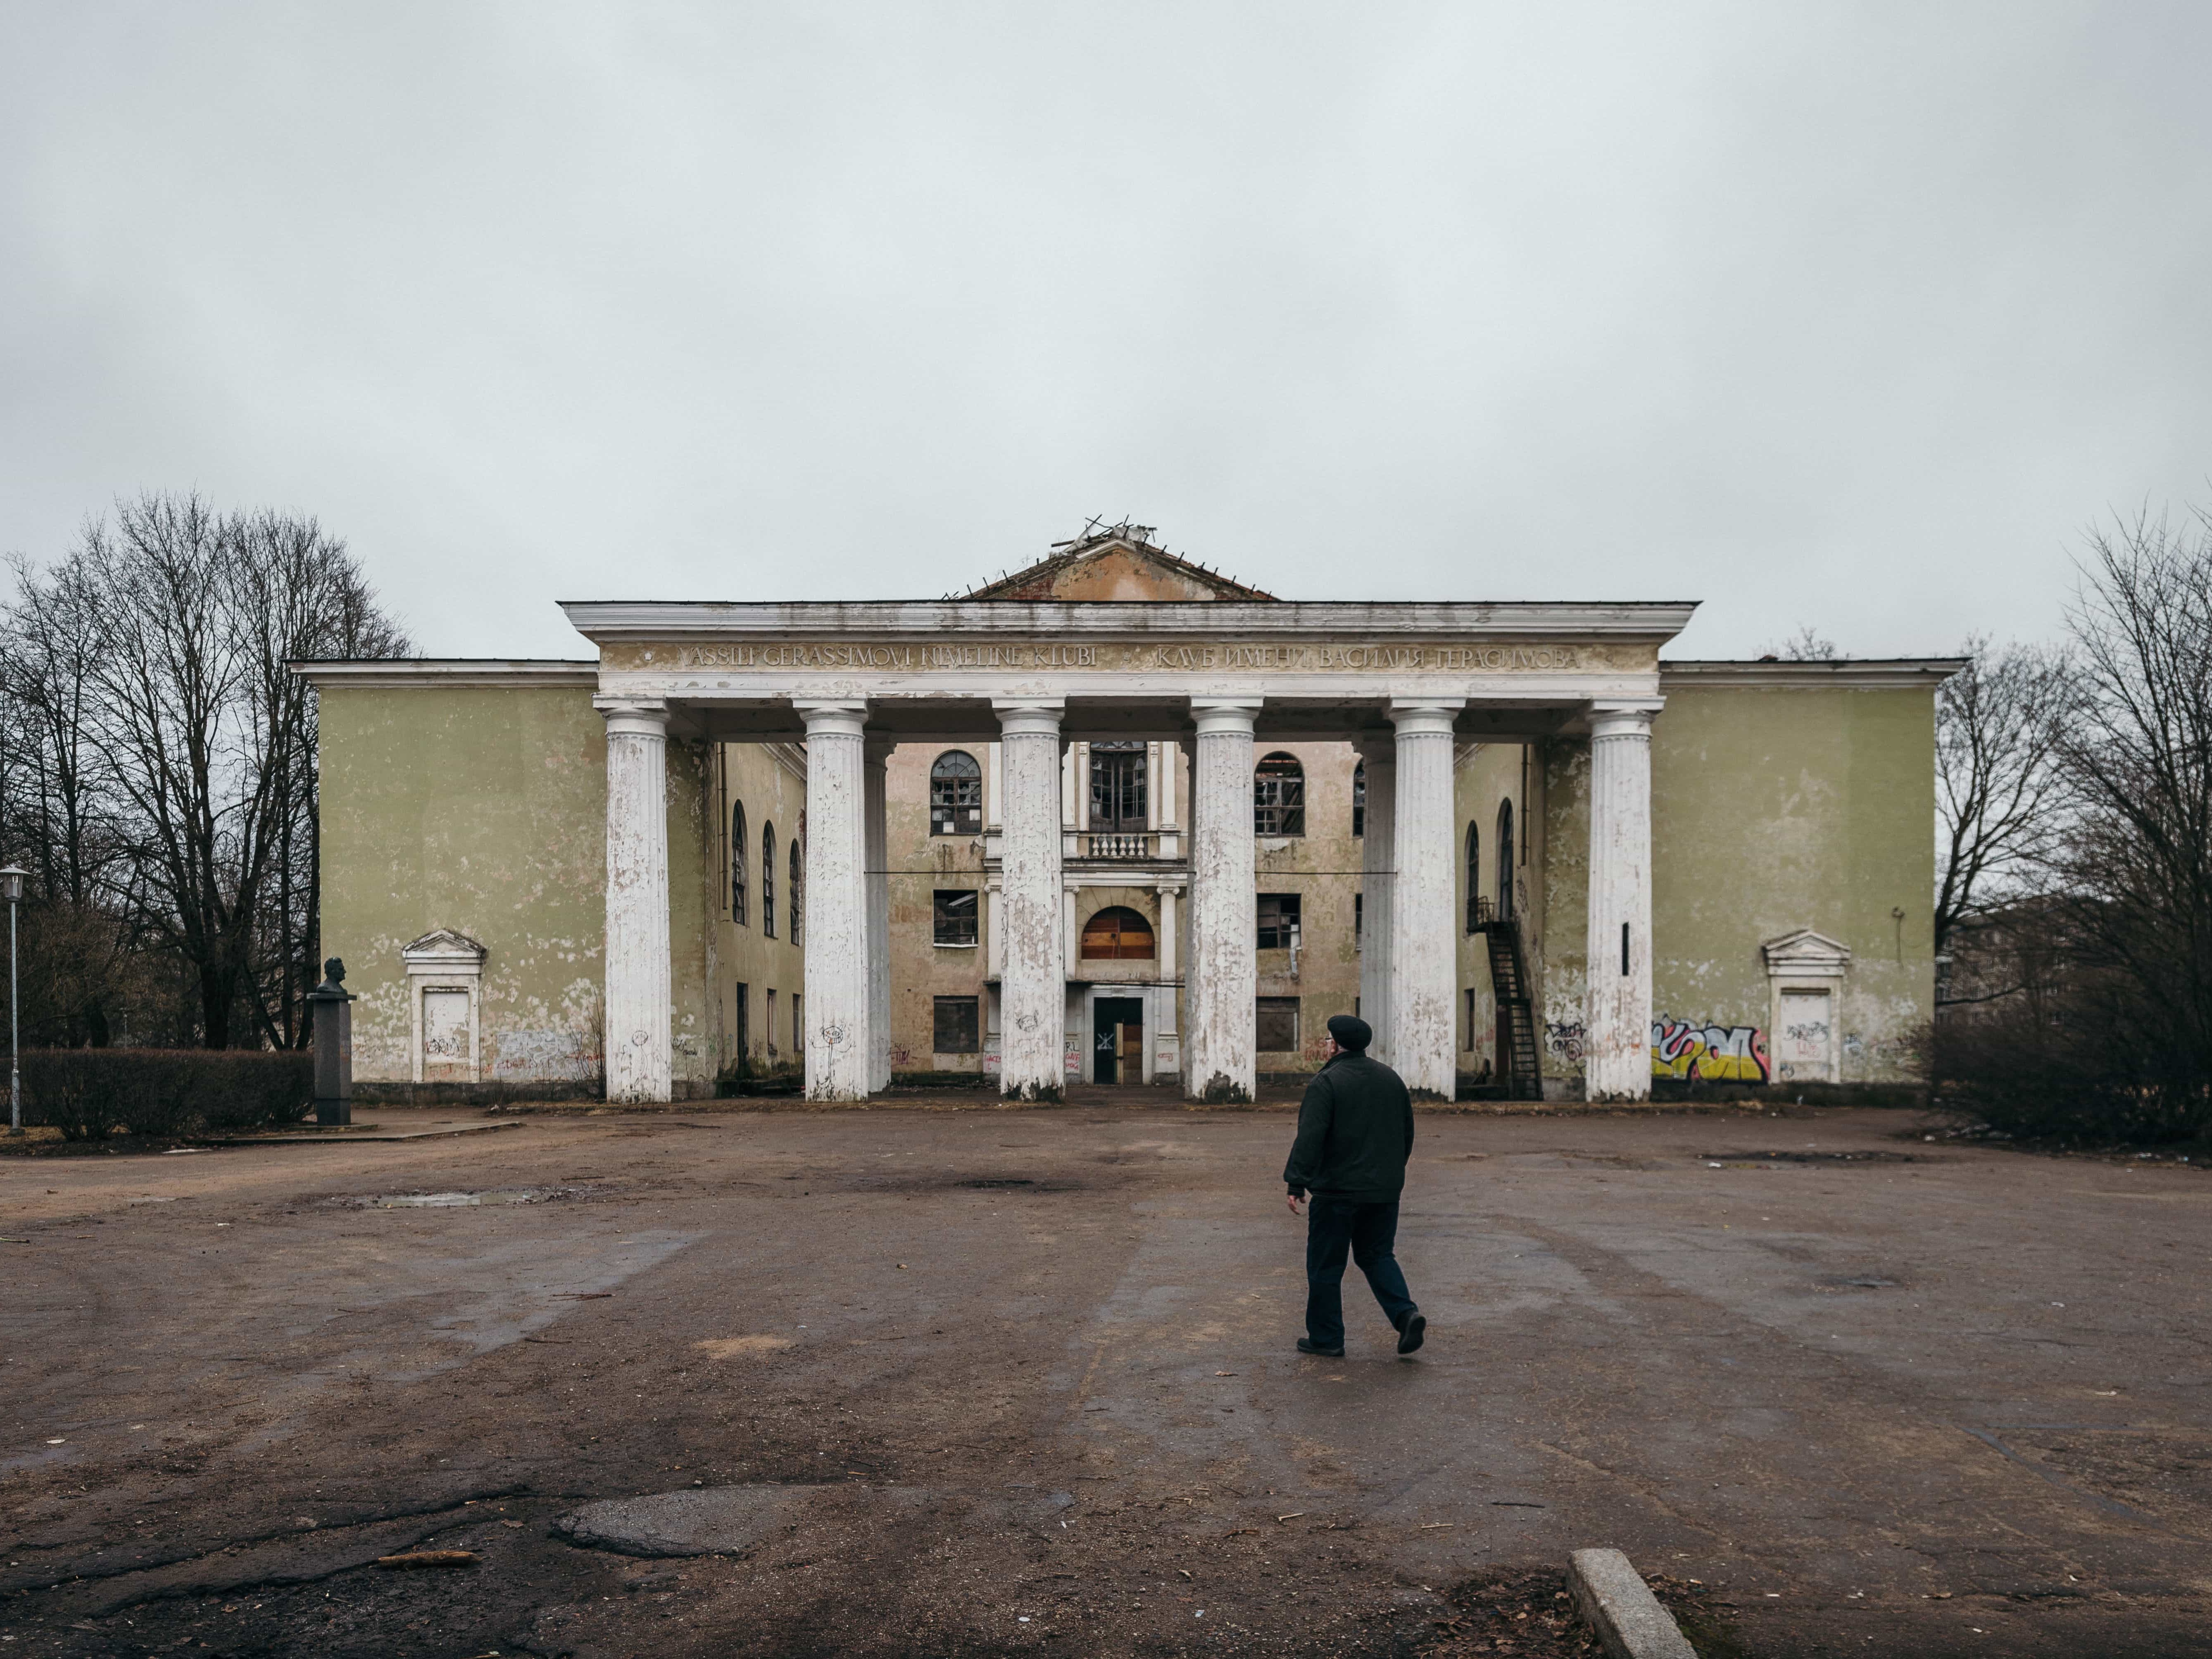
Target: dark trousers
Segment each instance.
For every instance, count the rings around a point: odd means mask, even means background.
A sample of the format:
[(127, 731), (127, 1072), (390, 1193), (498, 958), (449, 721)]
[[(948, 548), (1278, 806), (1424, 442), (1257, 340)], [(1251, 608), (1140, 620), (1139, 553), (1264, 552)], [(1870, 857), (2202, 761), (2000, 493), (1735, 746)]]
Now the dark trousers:
[(1341, 1287), (1348, 1252), (1365, 1276), (1372, 1292), (1395, 1328), (1416, 1308), (1394, 1253), (1399, 1202), (1365, 1202), (1317, 1193), (1310, 1194), (1309, 1209), (1307, 1334), (1316, 1346), (1340, 1346), (1344, 1339)]

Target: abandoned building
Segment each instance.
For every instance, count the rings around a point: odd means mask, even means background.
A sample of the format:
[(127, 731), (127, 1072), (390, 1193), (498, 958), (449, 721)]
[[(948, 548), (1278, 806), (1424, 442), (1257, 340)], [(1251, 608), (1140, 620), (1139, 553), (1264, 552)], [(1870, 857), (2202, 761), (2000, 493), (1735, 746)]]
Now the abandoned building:
[(1356, 1011), (1416, 1091), (1600, 1101), (1647, 1097), (1654, 1081), (1879, 1083), (1908, 1075), (1911, 1040), (1932, 1013), (1933, 696), (1954, 660), (1686, 661), (1662, 658), (1692, 603), (1286, 602), (1162, 550), (1144, 526), (1097, 527), (1031, 568), (945, 600), (866, 603), (569, 603), (565, 614), (598, 654), (584, 660), (391, 660), (299, 664), (320, 692), (323, 949), (349, 965), (356, 1077), (369, 1085), (436, 1084), (667, 1102), (782, 1072), (818, 1100), (858, 1100), (911, 1073), (980, 1073), (1011, 1096), (1053, 1098), (1071, 1081), (1170, 1085), (1192, 1099), (1246, 1099), (1261, 1077), (1320, 1065), (1328, 1015)]

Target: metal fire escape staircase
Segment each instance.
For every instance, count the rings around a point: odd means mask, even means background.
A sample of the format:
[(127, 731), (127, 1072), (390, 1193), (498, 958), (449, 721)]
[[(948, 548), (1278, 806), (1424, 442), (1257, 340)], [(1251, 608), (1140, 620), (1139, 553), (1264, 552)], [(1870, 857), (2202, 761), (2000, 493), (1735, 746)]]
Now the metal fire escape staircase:
[(1492, 983), (1497, 1012), (1499, 1081), (1504, 1099), (1540, 1100), (1542, 1097), (1540, 1060), (1525, 957), (1516, 917), (1498, 918), (1491, 900), (1479, 897), (1472, 902), (1474, 930), (1484, 936), (1488, 951)]

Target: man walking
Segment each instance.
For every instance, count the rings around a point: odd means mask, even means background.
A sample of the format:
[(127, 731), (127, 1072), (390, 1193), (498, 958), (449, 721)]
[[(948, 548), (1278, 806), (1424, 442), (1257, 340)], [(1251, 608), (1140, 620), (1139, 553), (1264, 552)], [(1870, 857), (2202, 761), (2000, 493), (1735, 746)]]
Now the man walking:
[(1365, 1055), (1372, 1030), (1357, 1016), (1338, 1015), (1328, 1019), (1329, 1057), (1304, 1091), (1296, 1137), (1285, 1172), (1291, 1214), (1309, 1194), (1307, 1335), (1296, 1344), (1302, 1353), (1339, 1358), (1345, 1352), (1341, 1285), (1348, 1250), (1398, 1334), (1397, 1353), (1409, 1355), (1423, 1346), (1426, 1322), (1411, 1297), (1394, 1251), (1400, 1197), (1414, 1136), (1409, 1092), (1395, 1072)]

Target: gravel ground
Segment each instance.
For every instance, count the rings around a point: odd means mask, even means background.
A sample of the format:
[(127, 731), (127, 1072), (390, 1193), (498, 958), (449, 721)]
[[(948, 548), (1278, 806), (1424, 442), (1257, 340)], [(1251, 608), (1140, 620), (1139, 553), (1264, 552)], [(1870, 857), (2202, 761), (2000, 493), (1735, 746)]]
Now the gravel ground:
[[(1171, 1111), (1136, 1093), (1124, 1104), (1001, 1112), (960, 1098), (878, 1111), (549, 1115), (460, 1139), (1, 1161), (0, 1342), (0, 1655), (379, 1655), (1582, 1654), (1558, 1574), (1571, 1547), (1620, 1547), (1677, 1602), (1710, 1655), (2212, 1655), (2212, 1362), (2204, 1337), (2212, 1185), (2193, 1169), (2028, 1155), (1921, 1139), (1905, 1113), (1848, 1110), (1423, 1117), (1399, 1251), (1432, 1327), (1427, 1349), (1402, 1362), (1355, 1274), (1344, 1360), (1298, 1357), (1302, 1237), (1276, 1182), (1291, 1127), (1281, 1113)], [(641, 1544), (560, 1523), (599, 1500), (709, 1494), (592, 1514), (659, 1516)], [(420, 1548), (471, 1552), (471, 1565), (403, 1571), (378, 1560)], [(471, 1116), (378, 1109), (394, 1127)], [(720, 1534), (669, 1538), (709, 1513)]]

